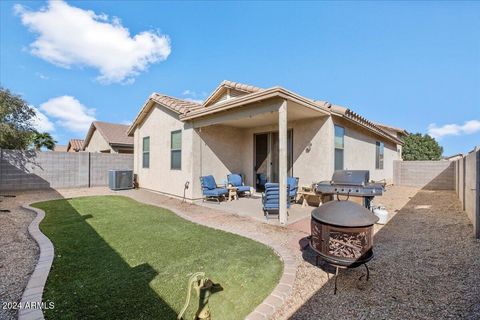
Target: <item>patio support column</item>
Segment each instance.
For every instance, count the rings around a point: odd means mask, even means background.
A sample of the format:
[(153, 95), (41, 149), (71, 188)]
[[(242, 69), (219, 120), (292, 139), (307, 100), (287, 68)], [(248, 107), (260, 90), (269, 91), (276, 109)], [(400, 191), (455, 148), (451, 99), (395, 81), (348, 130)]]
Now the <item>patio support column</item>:
[(284, 100), (279, 108), (279, 174), (279, 186), (280, 192), (279, 215), (280, 224), (285, 225), (287, 221), (287, 157), (287, 100)]

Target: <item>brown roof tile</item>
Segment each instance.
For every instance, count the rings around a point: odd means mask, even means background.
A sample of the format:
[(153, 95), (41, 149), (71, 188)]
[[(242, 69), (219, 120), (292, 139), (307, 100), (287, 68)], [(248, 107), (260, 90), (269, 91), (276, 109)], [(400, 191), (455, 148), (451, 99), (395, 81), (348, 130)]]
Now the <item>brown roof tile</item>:
[(67, 147), (67, 151), (70, 152), (76, 152), (82, 150), (83, 145), (84, 141), (83, 139), (70, 139)]
[(150, 98), (155, 102), (168, 108), (172, 110), (182, 114), (186, 113), (190, 108), (194, 108), (202, 106), (201, 105), (197, 103), (191, 101), (183, 100), (169, 96), (160, 94), (158, 93), (153, 93)]

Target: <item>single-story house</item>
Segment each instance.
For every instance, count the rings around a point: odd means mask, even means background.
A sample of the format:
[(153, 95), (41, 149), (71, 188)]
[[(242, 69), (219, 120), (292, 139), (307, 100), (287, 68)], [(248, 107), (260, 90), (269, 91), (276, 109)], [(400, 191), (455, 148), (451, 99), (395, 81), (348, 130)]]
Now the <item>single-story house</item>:
[(83, 139), (70, 139), (66, 150), (68, 152), (78, 152), (82, 150), (84, 141)]
[(67, 147), (67, 145), (63, 145), (55, 144), (53, 151), (56, 152), (67, 152), (68, 145)]
[[(402, 147), (401, 133), (392, 127), (388, 129), (364, 118), (351, 110), (328, 102), (309, 99), (278, 86), (265, 89), (229, 81), (223, 81), (202, 104), (184, 100), (153, 92), (144, 104), (128, 131), (128, 135), (134, 138), (134, 170), (140, 187), (175, 196), (194, 200), (202, 197), (200, 176), (213, 175), (219, 185), (225, 182), (227, 174), (231, 172), (244, 174), (246, 184), (255, 187), (258, 175), (265, 175), (269, 181), (280, 183), (281, 199), (286, 199), (286, 178), (291, 175), (299, 178), (299, 185), (305, 185), (331, 179), (334, 170), (347, 169), (369, 169), (371, 179), (393, 181), (393, 160), (400, 160)], [(280, 222), (286, 223), (286, 201), (280, 201)], [(184, 190), (186, 182), (190, 183), (188, 189)]]
[(122, 153), (133, 154), (133, 137), (126, 135), (130, 125), (110, 123), (97, 121), (93, 121), (88, 131), (82, 147), (82, 150), (90, 152), (113, 153)]

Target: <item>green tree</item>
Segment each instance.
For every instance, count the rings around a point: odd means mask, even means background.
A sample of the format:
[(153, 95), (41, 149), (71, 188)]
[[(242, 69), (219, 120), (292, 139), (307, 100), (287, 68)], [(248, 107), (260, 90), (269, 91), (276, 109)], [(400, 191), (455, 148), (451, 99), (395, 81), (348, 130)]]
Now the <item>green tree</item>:
[(49, 150), (53, 150), (55, 146), (56, 142), (53, 138), (49, 133), (45, 132), (46, 133), (35, 133), (33, 136), (32, 142), (34, 147), (37, 151), (40, 151), (43, 146)]
[(438, 160), (442, 157), (443, 149), (434, 138), (427, 134), (423, 135), (419, 133), (415, 134), (410, 134), (404, 138), (404, 145), (402, 149), (402, 156), (403, 160), (409, 161), (416, 160)]
[(30, 145), (32, 136), (35, 132), (31, 121), (35, 114), (33, 108), (29, 107), (28, 103), (19, 96), (12, 93), (7, 89), (0, 87), (0, 148), (11, 149), (25, 149)]

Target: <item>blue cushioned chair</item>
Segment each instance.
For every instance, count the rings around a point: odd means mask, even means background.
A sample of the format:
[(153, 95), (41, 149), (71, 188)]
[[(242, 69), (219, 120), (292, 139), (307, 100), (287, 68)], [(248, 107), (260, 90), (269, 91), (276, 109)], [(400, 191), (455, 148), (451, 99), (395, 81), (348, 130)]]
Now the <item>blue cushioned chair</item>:
[(288, 177), (287, 179), (287, 183), (289, 187), (288, 190), (288, 194), (289, 200), (291, 203), (295, 202), (297, 194), (298, 188), (298, 184), (299, 178), (297, 177)]
[(202, 200), (215, 200), (220, 203), (220, 198), (225, 198), (225, 197), (228, 192), (229, 191), (225, 188), (219, 188), (216, 183), (214, 177), (211, 175), (207, 175), (209, 176), (204, 176), (200, 177), (202, 192), (204, 199)]
[[(279, 200), (280, 196), (279, 191), (279, 183), (265, 183), (265, 191), (262, 195), (262, 200), (264, 215), (267, 220), (269, 213), (274, 213), (279, 214)], [(290, 203), (288, 195), (287, 198), (287, 208), (290, 208)]]
[(249, 186), (245, 186), (241, 175), (232, 173), (232, 174), (227, 175), (227, 178), (228, 184), (237, 188), (237, 192), (245, 194), (244, 193), (248, 192), (249, 196), (251, 196), (251, 187)]

